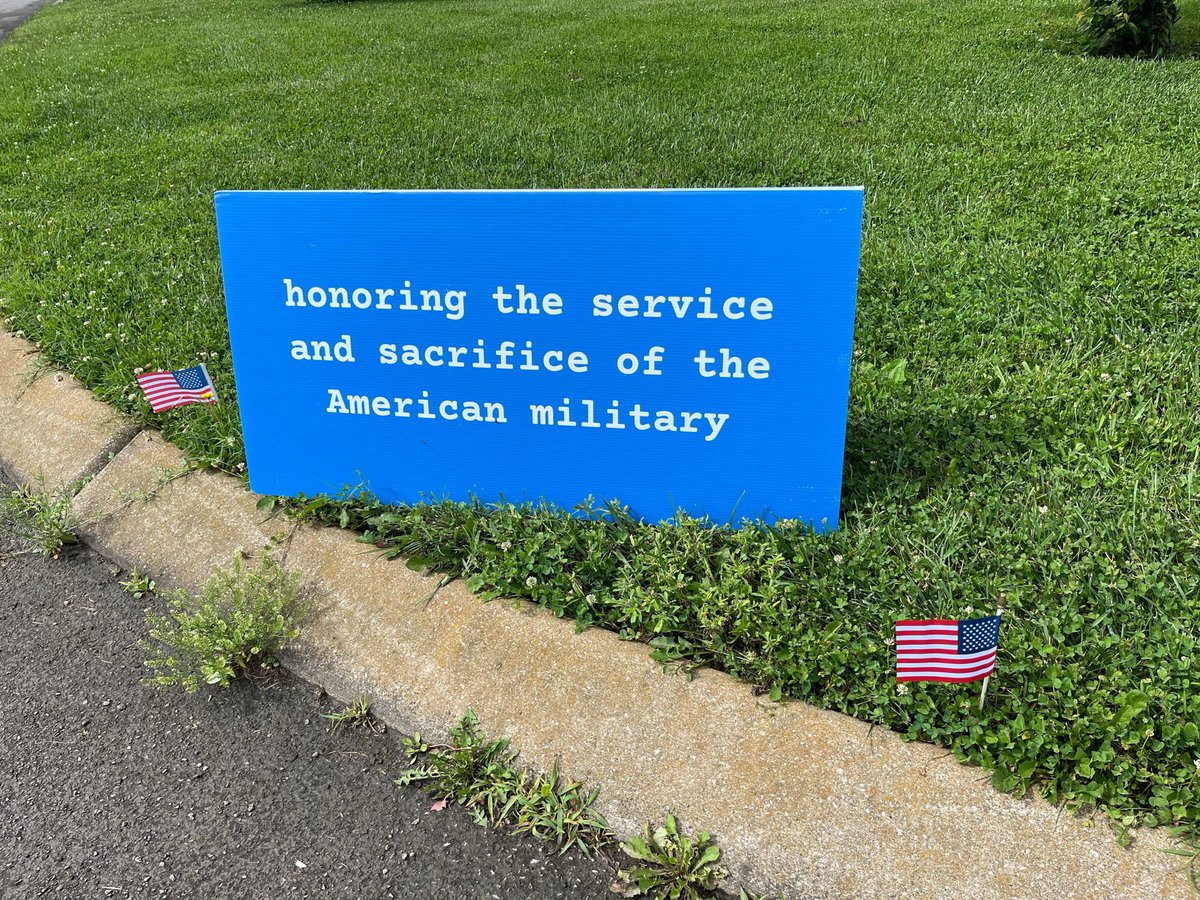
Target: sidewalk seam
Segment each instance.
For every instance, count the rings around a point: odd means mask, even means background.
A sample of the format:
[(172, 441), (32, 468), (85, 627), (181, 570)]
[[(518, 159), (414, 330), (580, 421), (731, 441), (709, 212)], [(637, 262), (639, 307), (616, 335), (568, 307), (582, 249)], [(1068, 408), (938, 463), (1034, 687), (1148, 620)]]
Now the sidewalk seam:
[(130, 445), (144, 430), (135, 423), (131, 423), (130, 427), (121, 429), (109, 444), (98, 454), (93, 463), (85, 467), (80, 473), (80, 477), (77, 482), (79, 486), (75, 493), (79, 492), (86, 483), (99, 477), (104, 471), (126, 447)]

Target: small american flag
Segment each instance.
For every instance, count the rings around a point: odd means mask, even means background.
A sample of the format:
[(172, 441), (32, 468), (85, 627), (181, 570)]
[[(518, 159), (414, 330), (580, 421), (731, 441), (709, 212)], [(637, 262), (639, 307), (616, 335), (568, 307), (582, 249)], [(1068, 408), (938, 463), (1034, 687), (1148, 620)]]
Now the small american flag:
[(989, 676), (994, 671), (1000, 626), (1000, 615), (970, 620), (906, 620), (895, 622), (895, 635), (898, 681), (970, 682)]
[(150, 372), (137, 376), (137, 380), (154, 412), (158, 412), (177, 407), (197, 403), (215, 403), (217, 399), (215, 389), (204, 365), (201, 364), (187, 369), (176, 371)]

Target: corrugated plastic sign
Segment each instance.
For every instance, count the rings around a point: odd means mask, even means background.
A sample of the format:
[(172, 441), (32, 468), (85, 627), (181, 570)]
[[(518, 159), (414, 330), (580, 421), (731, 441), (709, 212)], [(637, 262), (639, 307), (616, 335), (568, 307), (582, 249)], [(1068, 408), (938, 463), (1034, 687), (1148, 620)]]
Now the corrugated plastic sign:
[(587, 497), (617, 499), (648, 520), (670, 518), (678, 509), (722, 521), (744, 517), (793, 518), (831, 529), (838, 521), (863, 204), (862, 188), (596, 191), (218, 192), (216, 210), (237, 391), (252, 489), (267, 494), (331, 494), (362, 485), (387, 502), (428, 499), (545, 500), (569, 509)]

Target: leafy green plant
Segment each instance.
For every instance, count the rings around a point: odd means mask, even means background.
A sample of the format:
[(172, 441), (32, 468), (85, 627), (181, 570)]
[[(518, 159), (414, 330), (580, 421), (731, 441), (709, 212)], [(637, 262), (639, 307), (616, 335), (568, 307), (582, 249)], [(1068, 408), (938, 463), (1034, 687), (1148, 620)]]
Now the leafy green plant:
[(147, 594), (153, 592), (156, 588), (156, 582), (148, 576), (138, 571), (135, 566), (131, 571), (129, 579), (120, 582), (121, 586), (136, 599), (140, 599)]
[(41, 479), (36, 487), (18, 487), (0, 496), (0, 525), (19, 539), (30, 542), (44, 555), (57, 558), (65, 548), (79, 543), (76, 533), (79, 524), (72, 507), (72, 492), (66, 488), (50, 489)]
[(423, 788), (430, 794), (454, 801), (468, 808), (476, 822), (482, 825), (497, 825), (507, 810), (509, 801), (521, 787), (522, 773), (513, 766), (516, 755), (507, 739), (487, 739), (480, 730), (474, 711), (468, 711), (460, 722), (451, 730), (449, 743), (444, 745), (424, 745), (417, 734), (407, 748), (426, 755), (424, 764), (406, 769), (395, 782), (401, 785), (424, 782)]
[(561, 777), (556, 764), (550, 774), (533, 773), (516, 767), (516, 755), (507, 739), (486, 739), (472, 710), (450, 732), (449, 744), (429, 746), (417, 734), (403, 742), (409, 757), (425, 756), (425, 764), (406, 769), (396, 781), (402, 785), (425, 782), (424, 789), (434, 796), (454, 800), (467, 808), (478, 825), (507, 826), (553, 844), (562, 853), (574, 846), (587, 855), (609, 843), (606, 820), (593, 808), (599, 789), (586, 792), (580, 783)]
[(585, 791), (582, 784), (562, 777), (556, 763), (549, 775), (524, 773), (519, 790), (509, 799), (506, 812), (515, 817), (514, 831), (527, 833), (552, 844), (561, 854), (574, 846), (586, 855), (609, 842), (607, 820), (593, 808), (600, 789)]
[(680, 828), (674, 815), (668, 814), (663, 825), (652, 830), (648, 824), (642, 836), (632, 838), (620, 846), (624, 853), (641, 864), (619, 872), (618, 877), (627, 887), (625, 897), (650, 894), (670, 900), (693, 900), (708, 896), (727, 871), (719, 865), (721, 851), (708, 833), (702, 831), (693, 838)]
[(245, 569), (239, 555), (230, 568), (216, 570), (197, 597), (183, 590), (166, 593), (167, 613), (163, 615), (147, 610), (150, 639), (141, 645), (152, 654), (144, 663), (154, 674), (145, 681), (154, 686), (179, 686), (192, 693), (205, 684), (226, 687), (236, 678), (258, 667), (276, 667), (280, 653), (298, 636), (301, 623), (311, 607), (300, 595), (298, 577), (286, 571), (267, 554), (257, 568)]
[(380, 734), (385, 730), (385, 726), (375, 718), (371, 711), (369, 698), (365, 695), (356, 695), (344, 709), (329, 713), (323, 713), (322, 717), (330, 721), (334, 732), (344, 726), (354, 728), (365, 728)]
[(1179, 17), (1178, 0), (1080, 0), (1081, 7), (1077, 14), (1083, 46), (1089, 51), (1097, 54), (1160, 56), (1171, 50), (1175, 25)]

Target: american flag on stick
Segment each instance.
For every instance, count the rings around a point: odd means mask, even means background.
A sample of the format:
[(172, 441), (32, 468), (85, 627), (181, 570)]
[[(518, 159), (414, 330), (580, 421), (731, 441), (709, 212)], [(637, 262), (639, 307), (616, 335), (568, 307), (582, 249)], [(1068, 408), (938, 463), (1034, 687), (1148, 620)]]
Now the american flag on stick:
[(1000, 615), (968, 620), (902, 620), (895, 623), (895, 639), (898, 681), (970, 682), (988, 677), (994, 671), (1000, 626)]
[(204, 365), (201, 364), (184, 370), (170, 371), (150, 372), (137, 376), (137, 380), (151, 406), (153, 413), (181, 406), (198, 403), (217, 403), (217, 395), (211, 379)]

